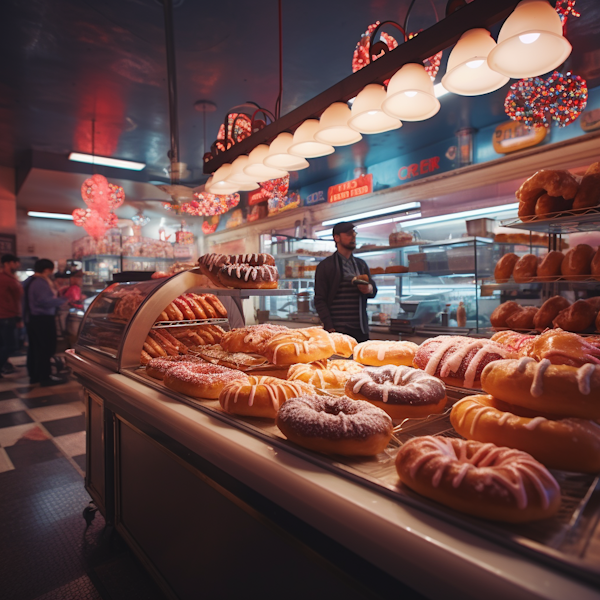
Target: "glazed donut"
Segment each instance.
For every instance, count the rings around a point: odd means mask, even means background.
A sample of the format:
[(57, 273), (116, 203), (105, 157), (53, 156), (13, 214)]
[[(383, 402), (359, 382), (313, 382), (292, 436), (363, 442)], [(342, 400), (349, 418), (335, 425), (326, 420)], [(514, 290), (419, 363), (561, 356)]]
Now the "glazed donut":
[(365, 400), (386, 411), (393, 419), (416, 418), (439, 413), (444, 410), (447, 401), (445, 385), (438, 378), (433, 377), (418, 369), (405, 366), (388, 365), (380, 367), (365, 367), (360, 373), (352, 375), (346, 383), (345, 390), (347, 396), (356, 400)]
[(263, 324), (234, 329), (224, 334), (220, 343), (224, 350), (231, 352), (261, 353), (265, 344), (273, 337), (280, 333), (290, 331), (287, 327), (278, 325)]
[(183, 314), (179, 308), (172, 302), (165, 308), (164, 312), (166, 312), (169, 321), (180, 321), (184, 320)]
[(209, 254), (205, 254), (198, 259), (198, 265), (202, 273), (210, 279), (213, 283), (219, 287), (222, 287), (223, 285), (218, 277), (218, 273), (221, 267), (229, 263), (229, 257), (222, 254), (213, 253)]
[(279, 409), (284, 402), (291, 398), (315, 393), (313, 387), (301, 381), (287, 381), (274, 377), (250, 376), (248, 380), (242, 380), (232, 381), (223, 388), (219, 396), (219, 403), (226, 412), (234, 414), (275, 419)]
[(507, 301), (496, 307), (490, 316), (491, 325), (496, 329), (507, 328), (507, 319), (514, 313), (521, 311), (522, 307), (517, 303), (513, 301)]
[(509, 328), (513, 330), (517, 329), (524, 330), (530, 330), (534, 329), (534, 320), (539, 308), (531, 306), (521, 307), (521, 310), (513, 313), (506, 319), (506, 323)]
[(149, 363), (152, 358), (145, 350), (142, 350), (141, 353), (140, 359), (140, 363), (141, 365), (145, 365)]
[(200, 304), (195, 299), (195, 295), (190, 293), (185, 293), (182, 297), (184, 301), (188, 303), (194, 314), (195, 319), (199, 319), (203, 320), (208, 318), (206, 313)]
[(217, 317), (224, 318), (228, 318), (228, 313), (226, 308), (217, 296), (213, 294), (203, 294), (204, 299), (213, 307), (217, 314)]
[(188, 364), (201, 363), (206, 364), (199, 358), (193, 356), (180, 355), (176, 356), (170, 356), (157, 358), (153, 358), (146, 364), (146, 374), (151, 377), (162, 380), (168, 368), (172, 367), (174, 364), (183, 363), (190, 363)]
[(371, 340), (357, 344), (354, 350), (354, 360), (362, 364), (371, 366), (394, 365), (411, 365), (413, 361), (418, 345), (412, 342), (404, 341), (390, 341)]
[(537, 276), (539, 281), (551, 281), (561, 276), (561, 266), (564, 259), (565, 258), (563, 253), (558, 251), (552, 251), (546, 254), (537, 268)]
[(189, 304), (184, 298), (178, 297), (173, 300), (173, 304), (180, 310), (185, 320), (194, 320), (196, 317), (194, 312), (191, 308)]
[(483, 339), (476, 339), (460, 336), (439, 336), (425, 341), (419, 348), (415, 356), (414, 365), (430, 375), (440, 378), (449, 385), (471, 388), (479, 384), (481, 374), (487, 364), (504, 358), (512, 358), (517, 356), (512, 349), (489, 340)]
[(348, 360), (322, 360), (309, 363), (300, 363), (290, 366), (287, 376), (288, 380), (299, 380), (318, 388), (325, 390), (333, 389), (338, 390), (343, 389), (347, 381), (354, 373), (362, 371), (364, 365)]
[(577, 180), (570, 172), (563, 170), (540, 170), (533, 175), (523, 183), (515, 195), (519, 201), (518, 216), (523, 220), (528, 220), (527, 218), (535, 215), (535, 209), (538, 199), (545, 193), (551, 196), (557, 197), (561, 197), (567, 200), (573, 200), (578, 190), (578, 184)]
[(513, 273), (514, 268), (519, 258), (515, 253), (507, 253), (500, 258), (495, 267), (494, 274), (494, 279), (499, 283), (507, 283)]
[(451, 422), (456, 432), (468, 439), (511, 447), (528, 453), (549, 468), (586, 473), (597, 473), (600, 469), (600, 425), (592, 421), (580, 419), (550, 420), (542, 416), (528, 417), (519, 416), (505, 409), (504, 403), (498, 402), (490, 395), (476, 395), (463, 398), (454, 405), (450, 417)]
[(600, 280), (600, 246), (592, 258), (590, 266), (591, 274), (594, 279)]
[(560, 311), (553, 321), (553, 327), (572, 332), (582, 332), (588, 329), (594, 324), (597, 314), (597, 312), (593, 305), (583, 300), (578, 300), (570, 306)]
[(565, 365), (552, 365), (547, 358), (538, 363), (530, 357), (524, 357), (518, 360), (501, 360), (487, 365), (481, 376), (482, 387), (485, 392), (504, 402), (557, 417), (572, 417), (595, 420), (600, 419), (600, 365), (587, 364), (579, 368)]
[(566, 200), (562, 197), (551, 196), (544, 192), (538, 199), (535, 205), (535, 215), (540, 216), (552, 215), (559, 216), (557, 213), (570, 210), (574, 201), (570, 200)]
[(540, 331), (542, 331), (551, 326), (553, 321), (562, 310), (568, 308), (571, 303), (565, 298), (561, 296), (554, 296), (546, 300), (539, 310), (535, 315), (533, 320), (534, 328)]
[(474, 441), (435, 436), (414, 437), (401, 447), (396, 458), (396, 468), (401, 482), (419, 494), (464, 513), (487, 519), (517, 523), (548, 518), (556, 513), (560, 507), (561, 497), (559, 485), (545, 467), (528, 454), (517, 450)]
[(336, 332), (331, 332), (330, 335), (332, 339), (334, 346), (336, 355), (341, 356), (347, 358), (352, 356), (354, 350), (357, 344), (357, 340), (348, 335), (342, 333)]
[(256, 253), (252, 254), (244, 254), (232, 255), (228, 257), (228, 264), (236, 264), (240, 263), (247, 264), (253, 266), (257, 266), (268, 265), (275, 266), (275, 261), (273, 256), (269, 254), (265, 253)]
[(208, 302), (204, 294), (193, 294), (194, 300), (201, 306), (207, 317), (207, 318), (211, 319), (218, 318), (218, 315), (216, 311), (213, 307), (211, 303)]
[(179, 348), (179, 344), (175, 341), (174, 343), (171, 339), (171, 335), (167, 338), (166, 332), (162, 332), (157, 330), (150, 330), (148, 336), (154, 340), (169, 356), (176, 356), (180, 354)]
[(247, 264), (239, 263), (237, 264), (229, 264), (222, 266), (218, 272), (218, 278), (222, 285), (243, 289), (249, 288), (254, 289), (277, 289), (278, 274), (277, 267), (272, 265), (252, 266)]
[(519, 283), (530, 282), (533, 278), (537, 276), (538, 258), (532, 254), (525, 254), (516, 262), (513, 272), (513, 277), (515, 282)]
[(491, 338), (491, 340), (504, 346), (506, 346), (518, 353), (532, 340), (536, 337), (535, 336), (520, 333), (509, 330), (505, 330), (494, 334)]
[(519, 355), (532, 358), (539, 362), (543, 359), (548, 359), (552, 364), (579, 367), (587, 363), (600, 364), (600, 349), (593, 344), (589, 338), (583, 338), (575, 333), (564, 331), (560, 329), (550, 329), (537, 336), (534, 336), (523, 344), (519, 351)]
[(584, 175), (580, 183), (579, 188), (573, 202), (573, 209), (581, 209), (595, 207), (600, 204), (600, 163), (596, 162), (591, 165)]
[(164, 375), (163, 381), (165, 386), (173, 390), (195, 398), (212, 399), (217, 399), (222, 389), (231, 381), (240, 380), (247, 381), (248, 377), (245, 373), (224, 367), (206, 363), (193, 364), (184, 362), (170, 367)]
[(283, 404), (278, 413), (276, 421), (277, 426), (289, 440), (301, 446), (318, 452), (352, 456), (369, 456), (378, 454), (386, 448), (392, 436), (392, 420), (384, 411), (367, 402), (352, 400), (346, 397), (337, 398), (325, 396), (306, 395), (301, 397), (290, 399)]
[(578, 280), (591, 276), (591, 263), (595, 253), (594, 249), (590, 246), (586, 244), (578, 244), (567, 252), (561, 266), (561, 272), (564, 277), (571, 280)]
[(301, 329), (290, 330), (274, 335), (262, 348), (261, 353), (268, 358), (270, 362), (276, 365), (314, 362), (314, 361), (328, 358), (334, 354), (334, 347), (329, 333), (320, 328), (313, 327)]

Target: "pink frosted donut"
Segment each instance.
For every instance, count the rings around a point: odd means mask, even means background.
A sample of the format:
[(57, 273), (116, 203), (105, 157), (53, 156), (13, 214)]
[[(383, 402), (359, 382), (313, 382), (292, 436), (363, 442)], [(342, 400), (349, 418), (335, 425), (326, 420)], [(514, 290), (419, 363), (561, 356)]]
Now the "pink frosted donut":
[(421, 417), (442, 412), (447, 402), (445, 385), (441, 380), (415, 368), (404, 366), (387, 365), (379, 367), (366, 367), (359, 373), (353, 375), (347, 380), (345, 390), (347, 396), (356, 400), (365, 400), (384, 410), (394, 419)]
[(365, 401), (355, 401), (345, 397), (310, 396), (306, 395), (296, 398), (291, 398), (281, 406), (277, 415), (276, 425), (289, 440), (302, 446), (319, 452), (353, 456), (361, 456), (376, 455), (385, 449), (392, 435), (392, 421), (385, 412)]
[(400, 448), (396, 461), (396, 468), (401, 481), (416, 492), (461, 512), (489, 519), (517, 523), (548, 518), (558, 511), (561, 500), (559, 485), (547, 469), (527, 453), (489, 443), (433, 436), (412, 438)]
[(165, 386), (176, 391), (196, 398), (217, 399), (222, 389), (229, 383), (236, 380), (248, 380), (248, 376), (243, 372), (216, 365), (202, 362), (203, 363), (180, 363), (172, 366), (165, 372), (163, 381)]
[(154, 378), (162, 380), (167, 369), (172, 367), (174, 364), (187, 363), (194, 363), (203, 362), (201, 359), (193, 356), (185, 355), (181, 355), (177, 356), (172, 356), (153, 358), (146, 364), (146, 374)]

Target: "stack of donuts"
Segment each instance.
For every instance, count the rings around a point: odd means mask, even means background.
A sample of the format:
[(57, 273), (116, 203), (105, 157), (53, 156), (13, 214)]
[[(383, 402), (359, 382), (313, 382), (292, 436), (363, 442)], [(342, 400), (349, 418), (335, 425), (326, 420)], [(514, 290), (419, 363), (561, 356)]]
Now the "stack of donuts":
[(541, 170), (537, 172), (524, 182), (516, 192), (516, 196), (519, 202), (518, 214), (522, 221), (528, 221), (535, 217), (556, 217), (567, 211), (598, 207), (600, 203), (600, 163), (596, 162), (589, 167), (581, 180), (566, 170)]
[(212, 294), (204, 294), (186, 293), (176, 298), (162, 311), (155, 322), (172, 321), (199, 320), (219, 318), (227, 318), (228, 314), (225, 307), (216, 295)]
[(264, 253), (229, 255), (211, 253), (201, 256), (198, 260), (198, 265), (201, 271), (205, 275), (216, 285), (220, 287), (263, 289), (276, 289), (279, 276), (273, 255)]

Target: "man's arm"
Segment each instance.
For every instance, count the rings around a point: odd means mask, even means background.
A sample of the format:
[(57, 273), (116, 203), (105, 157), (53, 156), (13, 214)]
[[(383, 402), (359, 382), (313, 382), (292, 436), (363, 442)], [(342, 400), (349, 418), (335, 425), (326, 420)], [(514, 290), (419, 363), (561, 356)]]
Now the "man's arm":
[(68, 302), (68, 298), (64, 297), (55, 297), (51, 291), (48, 284), (45, 282), (41, 282), (34, 286), (35, 281), (29, 286), (30, 300), (30, 307), (38, 306), (44, 308), (58, 307)]
[(361, 260), (361, 269), (362, 274), (367, 274), (369, 278), (368, 284), (362, 285), (358, 285), (359, 291), (364, 294), (368, 298), (373, 298), (376, 296), (378, 289), (370, 273), (370, 270), (366, 262)]
[(323, 324), (324, 329), (328, 331), (333, 329), (333, 324), (327, 302), (328, 300), (331, 281), (331, 277), (328, 276), (326, 265), (322, 262), (317, 267), (315, 274), (315, 295), (314, 299), (317, 312)]

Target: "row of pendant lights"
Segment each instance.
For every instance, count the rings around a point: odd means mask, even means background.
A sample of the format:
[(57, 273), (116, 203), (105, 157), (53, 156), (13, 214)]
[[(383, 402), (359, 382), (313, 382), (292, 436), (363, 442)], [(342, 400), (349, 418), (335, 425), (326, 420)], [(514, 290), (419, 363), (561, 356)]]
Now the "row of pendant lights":
[[(432, 81), (422, 64), (407, 63), (391, 77), (387, 89), (378, 84), (368, 84), (356, 97), (351, 108), (344, 102), (335, 102), (324, 111), (320, 119), (308, 119), (299, 126), (293, 135), (287, 132), (280, 133), (270, 145), (262, 144), (253, 149), (248, 156), (239, 156), (233, 163), (221, 166), (207, 182), (206, 189), (213, 194), (226, 194), (257, 189), (261, 181), (283, 177), (289, 173), (309, 167), (308, 159), (333, 154), (335, 146), (346, 146), (360, 141), (363, 134), (374, 134), (400, 128), (403, 121), (421, 121), (432, 117), (440, 110), (440, 103), (435, 95)], [(446, 90), (460, 95), (471, 96), (489, 93), (503, 87), (510, 78), (535, 77), (552, 70), (564, 62), (571, 52), (571, 45), (562, 34), (562, 23), (558, 14), (546, 0), (522, 0), (501, 28), (497, 44), (487, 29), (475, 28), (463, 34), (451, 52), (442, 84)]]

